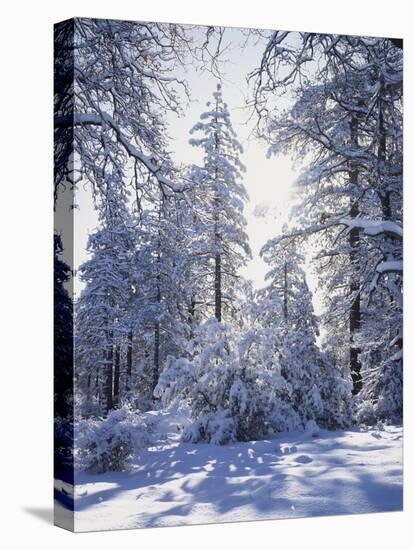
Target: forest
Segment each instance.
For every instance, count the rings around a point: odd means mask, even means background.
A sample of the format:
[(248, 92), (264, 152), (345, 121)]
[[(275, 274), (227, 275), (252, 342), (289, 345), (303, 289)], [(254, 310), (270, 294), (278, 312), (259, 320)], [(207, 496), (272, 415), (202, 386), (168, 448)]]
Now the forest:
[[(229, 43), (227, 28), (81, 18), (59, 23), (55, 28), (55, 199), (56, 219), (54, 241), (55, 345), (55, 464), (58, 500), (62, 505), (79, 512), (80, 530), (108, 527), (100, 512), (99, 479), (134, 488), (133, 475), (149, 474), (150, 461), (156, 461), (164, 483), (174, 478), (172, 457), (177, 453), (194, 470), (203, 466), (193, 461), (195, 453), (208, 453), (208, 463), (232, 464), (239, 469), (244, 449), (257, 449), (264, 464), (269, 453), (309, 468), (317, 440), (328, 456), (345, 438), (358, 437), (364, 449), (382, 439), (378, 469), (400, 465), (403, 409), (402, 329), (403, 281), (402, 195), (403, 181), (403, 43), (399, 39), (242, 29), (231, 30), (239, 39)], [(249, 92), (242, 109), (253, 130), (249, 138), (263, 148), (268, 158), (290, 158), (299, 173), (292, 187), (292, 199), (281, 228), (268, 216), (272, 236), (262, 242), (257, 253), (265, 264), (265, 284), (258, 285), (244, 274), (255, 253), (249, 240), (254, 224), (245, 213), (255, 191), (243, 183), (250, 167), (242, 162), (248, 143), (240, 139), (235, 106), (226, 100), (225, 57), (231, 58), (231, 46), (253, 58), (253, 70), (236, 69)], [(142, 521), (126, 524), (117, 508), (114, 527), (221, 521), (217, 514), (232, 520), (242, 518), (236, 511), (247, 505), (237, 493), (225, 494), (221, 510), (195, 513), (193, 504), (173, 515), (156, 502)], [(194, 102), (192, 80), (184, 77), (188, 68), (208, 75), (210, 99), (206, 106), (196, 104), (197, 114), (185, 139), (194, 151), (194, 163), (179, 159), (170, 133), (175, 117), (184, 117), (187, 102)], [(357, 498), (330, 511), (311, 502), (300, 511), (304, 515), (373, 510), (401, 509), (401, 482), (394, 479), (375, 502), (357, 507)], [(94, 218), (81, 254), (76, 247), (76, 212), (82, 213), (82, 193), (89, 197)], [(277, 499), (262, 500), (262, 490), (247, 518), (288, 516)], [(268, 196), (277, 194), (284, 181), (274, 173), (274, 182), (268, 182)], [(200, 502), (212, 500), (217, 486), (200, 488)], [(295, 458), (298, 441), (310, 450)], [(281, 491), (277, 472), (272, 491)], [(273, 441), (288, 442), (277, 452)], [(79, 484), (81, 493), (66, 488)], [(236, 484), (252, 482), (248, 475)], [(190, 495), (199, 505), (195, 488)], [(288, 501), (288, 514), (296, 510)]]

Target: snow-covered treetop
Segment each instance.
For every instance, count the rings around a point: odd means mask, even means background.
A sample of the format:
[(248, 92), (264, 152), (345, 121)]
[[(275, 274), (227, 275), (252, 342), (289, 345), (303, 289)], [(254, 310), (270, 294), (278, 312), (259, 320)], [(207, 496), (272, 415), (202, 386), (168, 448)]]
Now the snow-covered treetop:
[[(205, 169), (209, 166), (216, 168), (221, 176), (238, 176), (246, 169), (237, 156), (244, 151), (242, 146), (236, 137), (236, 134), (233, 128), (227, 104), (223, 101), (221, 84), (218, 84), (216, 90), (213, 94), (214, 101), (212, 103), (208, 102), (206, 106), (211, 108), (200, 115), (200, 120), (190, 131), (191, 135), (198, 132), (204, 135), (200, 137), (190, 139), (190, 144), (203, 147), (205, 151)], [(242, 193), (246, 199), (246, 192)]]

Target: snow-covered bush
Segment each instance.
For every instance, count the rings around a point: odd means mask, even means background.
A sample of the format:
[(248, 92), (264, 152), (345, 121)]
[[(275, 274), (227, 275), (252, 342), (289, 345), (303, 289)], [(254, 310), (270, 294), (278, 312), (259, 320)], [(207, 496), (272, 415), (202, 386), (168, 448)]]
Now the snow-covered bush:
[(280, 359), (281, 371), (286, 383), (289, 394), (285, 396), (285, 400), (289, 402), (300, 417), (303, 427), (309, 419), (317, 420), (323, 412), (323, 402), (320, 393), (320, 387), (321, 379), (320, 375), (321, 357), (320, 353), (314, 341), (314, 335), (307, 332), (306, 330), (282, 326), (281, 330), (282, 338), (282, 345), (280, 351)]
[(311, 437), (318, 437), (320, 434), (320, 429), (316, 422), (314, 420), (310, 420), (306, 422), (305, 426), (305, 430), (304, 430), (307, 435)]
[(193, 338), (189, 343), (189, 350), (192, 356), (191, 360), (183, 358), (174, 359), (169, 357), (166, 367), (160, 377), (158, 385), (155, 389), (155, 395), (162, 398), (164, 405), (170, 404), (176, 397), (188, 399), (191, 409), (191, 415), (195, 423), (183, 432), (183, 440), (195, 442), (203, 441), (221, 444), (237, 439), (236, 426), (230, 406), (231, 389), (237, 378), (239, 367), (234, 329), (229, 325), (218, 322), (214, 317), (198, 325)]
[(183, 441), (199, 442), (203, 441), (220, 444), (236, 441), (244, 441), (261, 439), (278, 431), (297, 429), (300, 425), (300, 418), (288, 402), (282, 400), (279, 396), (287, 393), (286, 384), (280, 373), (280, 369), (272, 343), (271, 331), (258, 329), (246, 331), (241, 338), (235, 328), (227, 323), (218, 322), (214, 317), (199, 325), (189, 347), (193, 359), (170, 359), (167, 367), (163, 372), (155, 392), (158, 397), (162, 397), (165, 406), (178, 396), (188, 399), (194, 423), (184, 431)]
[[(396, 362), (391, 365), (378, 365), (376, 368), (382, 367), (382, 378), (377, 378), (376, 372), (370, 373), (365, 373), (365, 383), (367, 387), (363, 388), (356, 400), (356, 423), (372, 426), (376, 425), (381, 422), (401, 423), (403, 415), (402, 390), (402, 368), (401, 363)], [(374, 383), (369, 384), (371, 378), (374, 378)]]
[(142, 415), (131, 411), (126, 405), (120, 409), (111, 412), (106, 419), (99, 419), (81, 420), (75, 428), (76, 437), (75, 448), (75, 455), (76, 465), (79, 469), (95, 473), (102, 473), (108, 471), (121, 471), (126, 469), (129, 462), (140, 450), (149, 444), (149, 434), (150, 428)]
[(170, 355), (167, 359), (165, 367), (160, 375), (158, 383), (153, 393), (155, 398), (162, 398), (163, 403), (167, 405), (174, 401), (175, 398), (185, 398), (188, 394), (192, 385), (196, 382), (195, 373), (192, 363), (187, 358), (175, 358)]
[(289, 394), (288, 384), (283, 376), (279, 359), (278, 344), (274, 329), (273, 328), (251, 328), (242, 335), (238, 347), (240, 370), (241, 375), (238, 384), (233, 387), (231, 393), (231, 406), (242, 418), (239, 429), (243, 440), (261, 439), (276, 432), (291, 431), (300, 427), (300, 418), (290, 402), (284, 398)]
[(237, 419), (233, 417), (229, 410), (221, 410), (214, 413), (208, 413), (199, 417), (188, 427), (184, 431), (182, 435), (182, 441), (192, 443), (205, 442), (219, 445), (223, 445), (232, 442), (237, 441)]
[(357, 407), (356, 414), (356, 421), (358, 425), (365, 426), (374, 426), (376, 423), (376, 415), (375, 406), (372, 400), (360, 400)]
[(322, 428), (333, 429), (341, 429), (348, 428), (353, 422), (353, 415), (352, 396), (351, 391), (352, 387), (352, 383), (344, 378), (340, 377), (337, 372), (322, 369), (320, 390), (323, 407), (323, 411), (318, 417), (317, 421)]
[(352, 384), (349, 372), (348, 367), (344, 368), (339, 364), (342, 359), (336, 356), (336, 351), (331, 349), (332, 341), (330, 340), (328, 345), (325, 345), (321, 354), (320, 374), (318, 383), (323, 407), (323, 412), (317, 417), (317, 422), (322, 428), (331, 429), (344, 429), (350, 427), (354, 421), (354, 408), (352, 394)]
[[(385, 341), (390, 339), (389, 334), (381, 335), (370, 341), (370, 349), (360, 354), (362, 369), (363, 386), (356, 400), (356, 413), (358, 422), (374, 426), (378, 421), (388, 421), (394, 423), (402, 422), (403, 412), (403, 377), (402, 352), (397, 343), (386, 348), (381, 339)], [(380, 341), (380, 347), (376, 344)], [(383, 327), (382, 333), (386, 332)]]

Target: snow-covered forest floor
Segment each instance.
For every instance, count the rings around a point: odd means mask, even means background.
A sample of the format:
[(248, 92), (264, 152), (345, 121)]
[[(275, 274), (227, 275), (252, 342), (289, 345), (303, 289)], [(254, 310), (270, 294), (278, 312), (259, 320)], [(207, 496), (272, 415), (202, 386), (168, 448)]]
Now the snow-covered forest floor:
[(75, 530), (80, 531), (100, 530), (177, 525), (357, 513), (395, 511), (402, 509), (402, 427), (387, 426), (380, 430), (321, 431), (316, 438), (310, 433), (282, 433), (270, 440), (230, 444), (225, 446), (180, 443), (178, 427), (183, 419), (163, 413), (157, 430), (165, 436), (164, 441), (144, 452), (129, 472), (109, 472), (98, 475), (82, 473), (76, 477)]

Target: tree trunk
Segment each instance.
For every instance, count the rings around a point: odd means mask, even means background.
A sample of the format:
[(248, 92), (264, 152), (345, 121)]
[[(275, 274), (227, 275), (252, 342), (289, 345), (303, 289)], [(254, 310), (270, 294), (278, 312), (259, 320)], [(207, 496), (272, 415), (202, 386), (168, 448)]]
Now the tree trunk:
[(194, 335), (195, 313), (196, 311), (196, 301), (194, 296), (192, 296), (191, 299), (188, 309), (188, 315), (189, 335), (189, 339), (192, 339)]
[(99, 373), (99, 369), (98, 369), (96, 374), (95, 383), (95, 397), (99, 402), (100, 398), (100, 388)]
[(118, 344), (115, 348), (114, 371), (113, 394), (113, 406), (119, 406), (119, 402), (120, 372), (120, 348)]
[(132, 388), (132, 367), (133, 339), (133, 334), (131, 329), (128, 333), (128, 343), (127, 347), (126, 366), (126, 371), (127, 379), (126, 383), (127, 391), (130, 391)]
[[(356, 332), (360, 329), (361, 323), (361, 311), (360, 288), (358, 278), (353, 276), (350, 287), (352, 302), (350, 310), (349, 328), (350, 332), (350, 369), (353, 382), (353, 395), (356, 395), (362, 389), (361, 366), (359, 356), (360, 350), (354, 343), (354, 339)], [(359, 241), (359, 229), (355, 228), (350, 231), (349, 238), (349, 243), (352, 250), (350, 253), (350, 261), (353, 266), (357, 260), (357, 249)], [(351, 210), (351, 217), (356, 217), (358, 213), (358, 210), (357, 206), (353, 206)]]
[[(353, 388), (352, 392), (354, 396), (359, 393), (362, 387), (361, 364), (359, 358), (360, 350), (354, 342), (355, 337), (361, 326), (361, 305), (359, 276), (353, 273), (350, 284), (350, 291), (352, 300), (349, 318), (350, 354), (350, 371), (353, 383)], [(349, 234), (349, 244), (351, 249), (350, 256), (350, 264), (354, 270), (358, 260), (358, 251), (360, 235), (360, 230), (354, 227)], [(357, 134), (358, 126), (357, 119), (353, 117), (351, 125), (351, 134), (352, 144), (358, 146), (358, 139)], [(352, 167), (349, 173), (349, 181), (352, 189), (358, 186), (358, 168)], [(356, 218), (359, 214), (359, 209), (357, 203), (353, 203), (350, 210), (350, 218)]]
[(89, 405), (91, 398), (91, 394), (92, 378), (91, 374), (88, 374), (87, 379), (87, 389), (86, 393), (87, 397), (87, 402)]
[(380, 101), (379, 122), (379, 130), (380, 136), (378, 150), (377, 154), (378, 158), (378, 176), (379, 184), (381, 189), (380, 196), (383, 218), (385, 220), (391, 220), (392, 216), (390, 191), (384, 188), (384, 181), (386, 158), (386, 135), (384, 121), (383, 110), (384, 108), (383, 101)]
[(155, 323), (154, 340), (154, 359), (153, 372), (152, 389), (154, 390), (158, 383), (159, 379), (160, 357), (160, 327), (159, 323)]
[(105, 373), (103, 393), (102, 406), (102, 414), (104, 418), (113, 407), (113, 340), (113, 336), (110, 330), (108, 334), (108, 339), (109, 343), (106, 350), (105, 365)]

